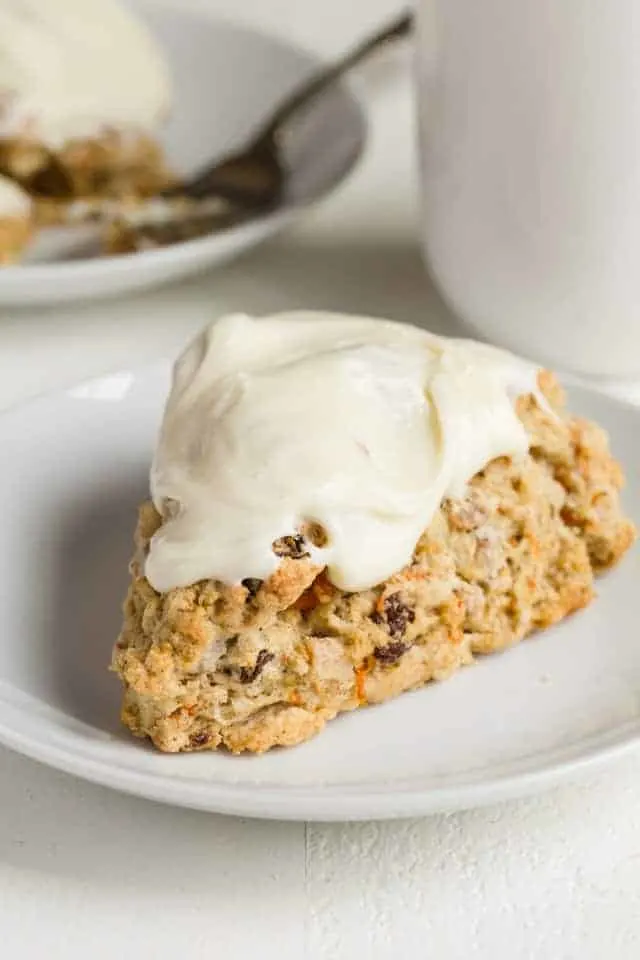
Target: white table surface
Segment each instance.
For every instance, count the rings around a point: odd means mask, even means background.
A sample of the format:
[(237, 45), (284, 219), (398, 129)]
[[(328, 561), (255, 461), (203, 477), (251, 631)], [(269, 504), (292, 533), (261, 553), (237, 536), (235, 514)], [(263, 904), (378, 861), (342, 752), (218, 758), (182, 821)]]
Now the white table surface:
[[(354, 957), (450, 960), (630, 960), (640, 955), (640, 755), (620, 760), (598, 776), (533, 799), (467, 813), (401, 822), (352, 825), (311, 825), (244, 821), (176, 810), (120, 795), (49, 770), (0, 748), (0, 958), (74, 960), (243, 957), (349, 960)], [(304, 305), (379, 314), (452, 330), (450, 319), (423, 275), (417, 243), (415, 178), (412, 163), (412, 109), (406, 60), (399, 55), (361, 79), (373, 123), (367, 158), (349, 183), (294, 231), (223, 269), (193, 281), (135, 298), (43, 310), (11, 310), (0, 314), (0, 407), (97, 373), (172, 354), (208, 319), (227, 310), (266, 311)], [(396, 10), (396, 0), (326, 0), (320, 5), (294, 0), (200, 0), (200, 6), (281, 34), (328, 54)]]

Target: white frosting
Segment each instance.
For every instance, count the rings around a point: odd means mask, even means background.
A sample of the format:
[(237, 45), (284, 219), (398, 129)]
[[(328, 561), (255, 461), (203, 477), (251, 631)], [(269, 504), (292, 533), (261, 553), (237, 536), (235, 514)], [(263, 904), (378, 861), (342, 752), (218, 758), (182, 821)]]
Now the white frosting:
[(115, 0), (0, 0), (0, 136), (28, 135), (56, 149), (69, 139), (95, 136), (108, 129), (153, 132), (166, 115), (170, 101), (170, 81), (167, 67), (160, 48), (145, 26)]
[(30, 215), (32, 205), (29, 195), (9, 178), (0, 175), (0, 218), (24, 218)]
[(413, 327), (380, 320), (300, 311), (261, 319), (236, 314), (219, 320), (202, 333), (177, 361), (151, 474), (151, 497), (168, 519), (152, 539), (145, 573), (159, 592), (210, 577), (234, 584), (247, 577), (266, 578), (281, 562), (272, 549), (273, 540), (294, 533), (304, 519), (320, 523), (330, 538), (326, 548), (309, 547), (313, 561), (327, 565), (329, 578), (344, 590), (362, 590), (384, 580), (409, 562), (416, 543), (444, 496), (463, 496), (468, 480), (497, 455), (522, 456), (528, 451), (527, 435), (513, 408), (514, 396), (536, 391), (536, 367), (505, 352), (475, 342), (440, 338)]

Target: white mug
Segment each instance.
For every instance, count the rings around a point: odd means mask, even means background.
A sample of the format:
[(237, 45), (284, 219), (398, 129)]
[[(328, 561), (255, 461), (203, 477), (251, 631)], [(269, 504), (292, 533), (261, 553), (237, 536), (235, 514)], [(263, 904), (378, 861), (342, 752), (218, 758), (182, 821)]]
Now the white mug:
[(418, 75), (420, 114), (424, 249), (432, 275), (456, 313), (480, 335), (543, 362), (593, 375), (640, 375), (640, 0), (419, 0)]

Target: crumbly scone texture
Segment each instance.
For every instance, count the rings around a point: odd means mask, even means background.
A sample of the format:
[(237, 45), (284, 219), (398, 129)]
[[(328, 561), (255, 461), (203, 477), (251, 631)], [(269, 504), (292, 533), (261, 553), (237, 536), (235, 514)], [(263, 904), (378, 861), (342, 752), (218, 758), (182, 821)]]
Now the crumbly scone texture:
[(273, 546), (282, 561), (268, 581), (247, 579), (233, 588), (211, 580), (159, 595), (143, 576), (143, 561), (150, 539), (163, 521), (150, 502), (140, 507), (130, 589), (125, 603), (123, 629), (114, 649), (113, 666), (125, 685), (122, 719), (135, 735), (148, 738), (161, 750), (171, 752), (220, 749), (261, 752), (277, 745), (294, 745), (311, 737), (340, 712), (380, 702), (432, 680), (444, 679), (479, 655), (501, 650), (589, 604), (594, 595), (594, 575), (617, 562), (636, 538), (633, 524), (624, 517), (620, 504), (621, 470), (609, 452), (606, 434), (594, 424), (565, 413), (563, 392), (551, 374), (542, 372), (539, 384), (550, 406), (545, 411), (532, 396), (520, 397), (516, 407), (530, 437), (530, 453), (521, 464), (500, 457), (472, 479), (466, 499), (444, 501), (417, 545), (410, 565), (371, 590), (346, 594), (330, 583), (321, 567), (311, 563), (305, 548), (317, 530), (291, 531)]
[(19, 183), (34, 198), (36, 218), (41, 225), (64, 222), (68, 205), (79, 200), (85, 201), (89, 212), (99, 211), (101, 202), (108, 200), (131, 202), (153, 196), (175, 181), (168, 168), (160, 145), (151, 137), (110, 131), (96, 138), (71, 141), (54, 152), (39, 142), (25, 138), (7, 138), (0, 140), (0, 172)]

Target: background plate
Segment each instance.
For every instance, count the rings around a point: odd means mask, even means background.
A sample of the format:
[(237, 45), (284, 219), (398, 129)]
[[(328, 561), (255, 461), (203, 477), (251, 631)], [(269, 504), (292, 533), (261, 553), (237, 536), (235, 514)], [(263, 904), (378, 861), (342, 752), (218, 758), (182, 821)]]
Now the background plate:
[[(159, 285), (226, 261), (284, 228), (305, 208), (331, 191), (349, 172), (360, 155), (365, 142), (365, 122), (361, 107), (345, 86), (335, 86), (295, 124), (285, 144), (285, 155), (291, 171), (290, 188), (283, 209), (251, 223), (159, 250), (108, 258), (95, 257), (95, 230), (90, 227), (46, 230), (25, 264), (0, 270), (0, 304), (31, 304), (119, 294), (126, 291)], [(173, 167), (188, 176), (212, 159), (240, 146), (284, 95), (320, 65), (318, 59), (284, 41), (179, 6), (176, 2), (164, 4), (130, 0), (132, 7), (146, 19), (166, 49), (175, 83), (175, 101), (171, 120), (162, 139)]]

